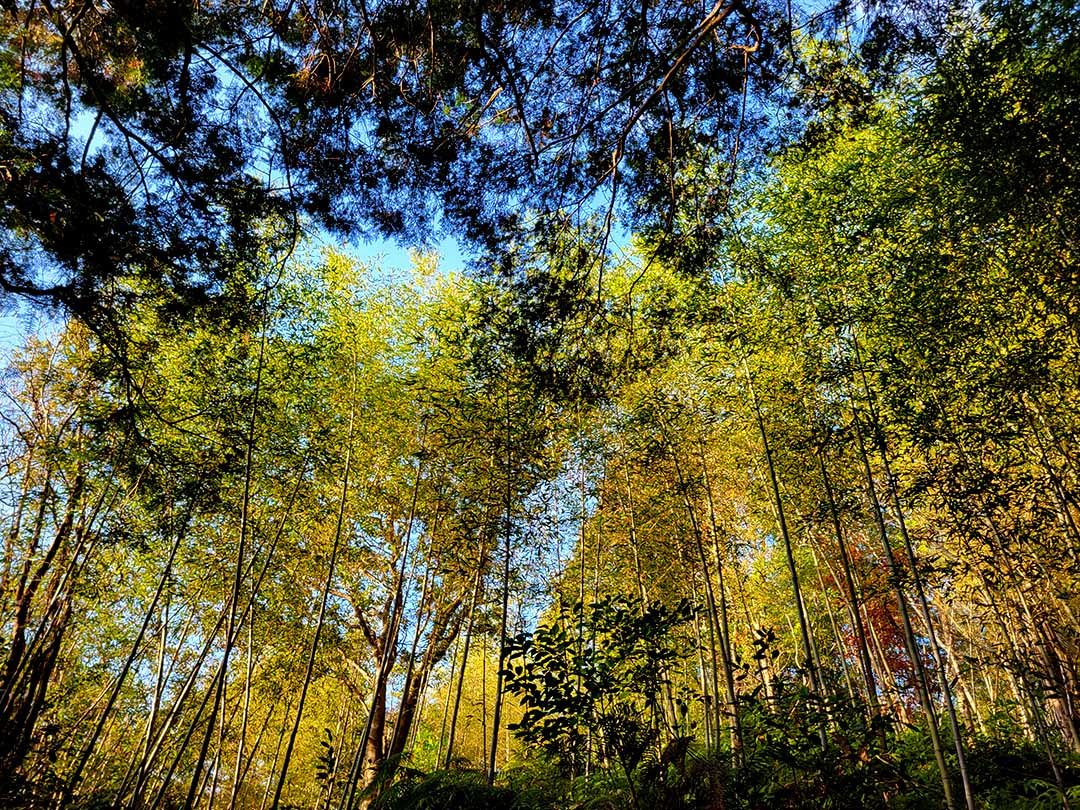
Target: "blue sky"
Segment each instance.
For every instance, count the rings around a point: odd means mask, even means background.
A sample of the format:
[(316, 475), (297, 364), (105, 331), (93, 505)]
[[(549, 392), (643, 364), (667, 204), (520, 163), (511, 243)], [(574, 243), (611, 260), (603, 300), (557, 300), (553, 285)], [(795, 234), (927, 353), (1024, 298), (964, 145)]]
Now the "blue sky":
[[(411, 267), (410, 248), (402, 246), (391, 240), (382, 239), (346, 247), (346, 252), (364, 262), (379, 266), (389, 271), (404, 271)], [(442, 270), (450, 272), (462, 270), (467, 260), (458, 243), (453, 237), (445, 237), (430, 247), (438, 252), (440, 259), (440, 266)], [(320, 242), (329, 247), (337, 245), (334, 240), (328, 239)]]
[[(24, 345), (29, 335), (44, 334), (59, 321), (29, 301), (9, 296), (0, 301), (0, 367), (6, 366), (15, 350)], [(384, 269), (388, 274), (401, 277), (411, 266), (410, 249), (390, 240), (384, 239), (340, 246), (350, 255), (361, 261)], [(445, 237), (430, 247), (439, 252), (441, 269), (448, 272), (458, 271), (464, 269), (467, 259), (457, 241), (451, 237)], [(331, 238), (319, 239), (312, 239), (315, 246), (336, 247), (337, 243)]]

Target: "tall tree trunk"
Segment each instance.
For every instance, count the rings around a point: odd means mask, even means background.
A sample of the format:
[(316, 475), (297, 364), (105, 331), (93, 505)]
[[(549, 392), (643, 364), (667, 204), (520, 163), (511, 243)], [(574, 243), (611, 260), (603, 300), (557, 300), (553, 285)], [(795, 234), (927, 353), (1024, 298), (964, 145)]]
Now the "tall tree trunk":
[(844, 683), (850, 699), (854, 703), (857, 699), (857, 691), (852, 681), (846, 646), (838, 625), (832, 603), (822, 570), (822, 564), (814, 544), (811, 539), (810, 548), (814, 570), (816, 575), (820, 597), (833, 635), (836, 656)]
[[(10, 606), (11, 612), (8, 652), (0, 672), (0, 787), (8, 779), (15, 780), (17, 771), (31, 750), (35, 729), (47, 705), (48, 691), (73, 611), (72, 583), (95, 548), (97, 533), (86, 523), (87, 506), (84, 502), (86, 479), (82, 467), (77, 471), (61, 502), (61, 493), (51, 483), (53, 477), (51, 467), (46, 471), (29, 543)], [(38, 555), (49, 515), (60, 519), (43, 554)], [(26, 506), (20, 503), (15, 510), (20, 513)]]
[(280, 773), (271, 805), (271, 810), (277, 810), (285, 783), (297, 734), (301, 722), (324, 624), (329, 594), (331, 590), (343, 533), (352, 460), (353, 436), (355, 421), (355, 404), (350, 410), (349, 424), (346, 442), (346, 451), (340, 496), (331, 551), (320, 601), (315, 630), (311, 643), (297, 705), (296, 714), (286, 745)]
[(481, 593), (482, 577), (486, 554), (485, 541), (487, 536), (482, 534), (477, 562), (477, 566), (475, 570), (462, 652), (462, 659), (457, 687), (455, 692), (444, 767), (449, 769), (453, 761), (453, 751), (464, 681), (466, 674), (467, 664), (474, 625), (476, 610)]
[(743, 744), (742, 731), (734, 675), (734, 669), (724, 570), (724, 561), (720, 547), (720, 530), (705, 453), (704, 441), (700, 441), (699, 450), (710, 523), (713, 558), (716, 571), (719, 595), (716, 601), (719, 612), (717, 616), (720, 646), (728, 708), (731, 714), (730, 718), (731, 746), (736, 762), (741, 761)]
[(511, 415), (509, 378), (507, 378), (505, 397), (506, 439), (505, 449), (506, 467), (503, 564), (502, 571), (498, 666), (495, 692), (493, 697), (494, 703), (490, 752), (490, 760), (487, 767), (487, 781), (489, 785), (494, 784), (503, 699), (504, 673), (508, 644), (507, 630), (508, 622), (512, 540), (512, 500), (513, 484), (512, 473), (513, 463), (511, 429)]
[(879, 500), (856, 403), (852, 396), (850, 404), (857, 446), (864, 470), (871, 512), (882, 544), (885, 559), (895, 591), (905, 644), (911, 663), (920, 700), (927, 718), (930, 737), (944, 793), (944, 799), (949, 810), (954, 810), (955, 802), (939, 731), (937, 713), (932, 701), (927, 677), (914, 635), (904, 584), (905, 579), (896, 561), (883, 516), (883, 508)]
[(83, 771), (93, 752), (107, 720), (112, 712), (128, 673), (137, 656), (146, 632), (157, 610), (158, 603), (168, 583), (181, 541), (186, 532), (187, 519), (182, 528), (178, 530), (163, 571), (158, 580), (155, 591), (135, 639), (116, 679), (108, 700), (100, 715), (89, 740), (85, 746), (63, 790), (62, 804), (66, 804), (74, 794), (81, 778)]
[[(720, 729), (716, 729), (716, 736), (714, 736), (713, 723), (714, 703), (720, 698), (710, 686), (709, 669), (706, 665), (704, 654), (704, 642), (701, 631), (700, 622), (700, 611), (695, 607), (693, 615), (693, 628), (699, 675), (699, 686), (702, 695), (703, 715), (703, 723), (706, 749), (712, 751), (717, 742)], [(691, 580), (692, 594), (695, 605), (699, 605), (699, 594), (696, 577), (692, 575)], [(715, 669), (711, 671), (712, 683), (716, 683)], [(710, 638), (710, 647), (715, 650), (715, 641)], [(654, 716), (654, 730), (657, 724)]]
[(877, 689), (864, 626), (859, 605), (860, 601), (853, 576), (851, 559), (841, 522), (832, 484), (825, 461), (823, 448), (819, 448), (815, 454), (827, 501), (830, 519), (840, 556), (850, 613), (856, 633), (856, 640), (862, 674), (868, 702), (873, 713), (878, 713)]
[[(458, 637), (461, 625), (461, 597), (449, 603), (435, 616), (427, 645), (419, 665), (408, 670), (402, 688), (402, 696), (387, 753), (388, 757), (396, 760), (406, 749), (407, 741), (418, 717), (418, 709), (431, 671), (446, 655), (454, 639)], [(414, 643), (414, 656), (416, 648)]]
[(896, 478), (892, 471), (887, 447), (859, 348), (858, 338), (852, 331), (852, 347), (872, 422), (871, 426), (887, 482), (887, 487), (903, 545), (911, 571), (919, 607), (927, 632), (931, 654), (940, 675), (940, 681), (957, 757), (959, 772), (967, 810), (975, 810), (973, 794), (967, 770), (962, 731), (960, 726), (946, 669), (937, 640), (925, 587), (912, 541), (908, 531), (904, 510), (900, 501)]
[(453, 688), (458, 656), (460, 651), (461, 643), (460, 634), (455, 642), (448, 679), (445, 698), (443, 704), (443, 710), (438, 744), (435, 761), (438, 768), (443, 766), (443, 758), (442, 754), (445, 741), (449, 716), (449, 709), (452, 702), (451, 695)]
[(269, 286), (264, 293), (262, 318), (263, 326), (258, 349), (256, 373), (245, 440), (245, 454), (239, 534), (232, 589), (225, 607), (227, 616), (224, 648), (213, 688), (216, 692), (205, 734), (193, 772), (185, 805), (192, 809), (198, 800), (200, 779), (219, 712), (225, 701), (229, 661), (236, 637), (236, 615), (244, 577), (250, 514), (250, 505), (253, 480), (253, 460), (256, 443), (256, 426), (263, 378), (268, 331), (268, 308)]
[[(742, 364), (751, 405), (761, 441), (769, 479), (775, 513), (784, 547), (798, 621), (804, 656), (803, 665), (808, 672), (811, 687), (821, 694), (821, 682), (814, 662), (815, 658), (808, 619), (800, 585), (798, 572), (782, 499), (772, 451), (768, 438), (762, 411), (747, 363), (743, 359)], [(825, 746), (824, 728), (820, 732), (822, 746)]]
[[(351, 810), (356, 789), (362, 782), (363, 806), (368, 806), (377, 796), (379, 786), (374, 782), (385, 761), (385, 729), (387, 685), (397, 658), (400, 627), (405, 608), (404, 599), (407, 574), (412, 546), (412, 537), (421, 481), (427, 431), (425, 422), (422, 432), (400, 560), (396, 571), (391, 596), (384, 611), (385, 621), (381, 641), (372, 644), (376, 665), (372, 702), (359, 742), (357, 754), (343, 793), (341, 807), (345, 810)], [(374, 634), (369, 632), (369, 641), (375, 642)], [(371, 762), (371, 756), (380, 756), (377, 762)], [(357, 618), (363, 621), (363, 615), (358, 611)], [(377, 734), (376, 741), (370, 738)]]

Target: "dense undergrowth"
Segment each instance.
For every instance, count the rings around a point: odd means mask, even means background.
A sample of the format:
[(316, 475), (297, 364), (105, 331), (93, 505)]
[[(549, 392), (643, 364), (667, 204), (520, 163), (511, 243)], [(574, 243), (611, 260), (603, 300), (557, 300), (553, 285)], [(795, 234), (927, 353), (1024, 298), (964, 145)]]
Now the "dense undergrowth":
[[(822, 701), (794, 677), (777, 684), (771, 699), (750, 697), (740, 700), (738, 735), (742, 744), (731, 745), (735, 732), (710, 751), (692, 736), (665, 736), (644, 721), (646, 714), (621, 710), (612, 702), (593, 728), (578, 740), (587, 752), (533, 743), (526, 755), (489, 787), (484, 772), (466, 767), (448, 770), (399, 769), (392, 783), (380, 791), (373, 805), (378, 810), (435, 810), (443, 808), (502, 810), (751, 810), (779, 808), (897, 808), (928, 810), (948, 806), (927, 725), (903, 723), (881, 713), (870, 718), (858, 702)], [(1044, 746), (1027, 738), (1015, 714), (1004, 710), (962, 741), (973, 804), (979, 808), (1071, 808), (1080, 803), (1080, 757), (1060, 746)], [(957, 757), (950, 753), (946, 763), (954, 803), (964, 803)], [(954, 742), (946, 733), (942, 738), (946, 751), (954, 751)]]
[[(407, 771), (376, 801), (377, 810), (626, 810), (752, 810), (768, 808), (893, 808), (928, 810), (945, 806), (942, 789), (925, 729), (909, 728), (882, 734), (870, 729), (862, 741), (832, 735), (822, 749), (819, 738), (788, 716), (779, 715), (749, 724), (750, 742), (736, 759), (729, 750), (708, 753), (692, 745), (678, 752), (678, 741), (653, 748), (629, 776), (617, 766), (600, 767), (586, 775), (573, 776), (560, 769), (558, 763), (546, 757), (528, 761), (503, 774), (496, 786), (488, 786), (483, 773), (475, 770)], [(967, 739), (968, 765), (976, 806), (988, 808), (1058, 808), (1080, 803), (1080, 759), (1054, 751), (1060, 784), (1045, 750), (1002, 731)]]
[[(747, 722), (748, 743), (736, 758), (729, 749), (712, 752), (676, 741), (651, 747), (630, 774), (610, 761), (578, 776), (567, 772), (557, 759), (544, 755), (527, 760), (500, 774), (497, 784), (489, 787), (484, 772), (466, 767), (428, 772), (402, 767), (374, 801), (371, 810), (761, 810), (777, 808), (902, 808), (906, 810), (936, 810), (945, 804), (926, 729), (911, 727), (894, 732), (880, 724), (866, 729), (861, 739), (831, 733), (822, 748), (818, 734), (804, 725), (805, 714), (758, 715)], [(966, 740), (969, 774), (977, 807), (998, 810), (1076, 807), (1080, 800), (1080, 758), (1060, 751), (1049, 752), (1011, 733), (1004, 723), (998, 730)], [(45, 806), (46, 798), (40, 792), (16, 790), (3, 796), (3, 806)], [(80, 805), (81, 810), (105, 810), (112, 806), (106, 798), (87, 797)]]

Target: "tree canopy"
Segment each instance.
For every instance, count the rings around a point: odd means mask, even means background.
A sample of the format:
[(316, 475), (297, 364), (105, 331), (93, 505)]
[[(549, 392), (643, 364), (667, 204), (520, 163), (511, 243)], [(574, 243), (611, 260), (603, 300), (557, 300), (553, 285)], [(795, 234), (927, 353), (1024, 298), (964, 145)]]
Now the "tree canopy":
[[(610, 230), (613, 217), (673, 244), (724, 217), (736, 159), (787, 137), (768, 117), (786, 106), (798, 121), (829, 97), (866, 93), (912, 54), (929, 52), (945, 11), (919, 6), (858, 10), (846, 3), (816, 8), (813, 17), (784, 3), (586, 2), (367, 2), (168, 3), (15, 2), (4, 5), (0, 110), (4, 240), (0, 277), (6, 291), (36, 296), (86, 316), (122, 306), (126, 295), (162, 288), (180, 307), (218, 294), (238, 268), (290, 249), (304, 230), (391, 235), (417, 243), (441, 228), (496, 257), (520, 234), (546, 235), (599, 216)], [(799, 54), (807, 35), (833, 42), (840, 30), (871, 70), (855, 90), (837, 62), (851, 58), (817, 49)], [(678, 217), (686, 206), (694, 212), (693, 228)]]

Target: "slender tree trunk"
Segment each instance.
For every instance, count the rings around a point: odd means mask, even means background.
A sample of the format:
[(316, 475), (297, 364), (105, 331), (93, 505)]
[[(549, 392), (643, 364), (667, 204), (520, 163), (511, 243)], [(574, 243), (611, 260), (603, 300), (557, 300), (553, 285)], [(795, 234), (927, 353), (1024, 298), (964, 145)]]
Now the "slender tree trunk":
[[(253, 460), (256, 442), (256, 427), (265, 361), (268, 326), (264, 323), (259, 343), (255, 381), (249, 414), (245, 444), (245, 455), (239, 536), (232, 589), (226, 605), (227, 616), (225, 642), (215, 684), (216, 695), (196, 764), (194, 768), (186, 802), (186, 807), (193, 808), (197, 802), (200, 779), (217, 719), (219, 708), (225, 701), (229, 661), (235, 640), (236, 615), (244, 578), (250, 515), (250, 503), (253, 480)], [(269, 289), (267, 287), (263, 302), (263, 321), (267, 321)]]
[(254, 607), (246, 624), (247, 628), (247, 658), (244, 678), (243, 705), (241, 723), (238, 739), (228, 806), (228, 810), (234, 810), (240, 788), (240, 776), (243, 763), (248, 726), (251, 692), (251, 683), (253, 671), (253, 649)]
[(629, 522), (629, 538), (633, 559), (636, 587), (644, 610), (648, 603), (649, 598), (642, 571), (637, 533), (635, 504), (628, 465), (624, 463), (623, 472), (627, 511)]
[(720, 548), (720, 528), (716, 513), (711, 481), (706, 460), (704, 443), (699, 441), (699, 450), (710, 522), (713, 556), (717, 577), (719, 597), (716, 601), (719, 610), (718, 617), (718, 629), (728, 706), (730, 713), (731, 746), (736, 762), (741, 761), (743, 744), (742, 733), (734, 675), (734, 668), (725, 582), (724, 563)]
[[(703, 715), (703, 721), (706, 749), (711, 751), (716, 743), (713, 732), (713, 703), (720, 698), (710, 689), (709, 680), (709, 675), (704, 656), (704, 643), (701, 632), (700, 623), (700, 610), (695, 607), (693, 618), (694, 637), (699, 671), (699, 687), (702, 693)], [(692, 593), (695, 605), (700, 604), (696, 577), (691, 576)], [(713, 683), (717, 679), (713, 669), (712, 676)], [(715, 644), (710, 641), (710, 646), (715, 650)], [(656, 723), (654, 718), (654, 728)]]
[(509, 380), (508, 378), (505, 399), (506, 437), (505, 455), (506, 459), (506, 472), (504, 526), (504, 538), (499, 651), (493, 714), (490, 759), (487, 769), (487, 781), (490, 786), (494, 783), (497, 766), (498, 741), (503, 701), (504, 673), (508, 643), (507, 630), (508, 620), (512, 541), (512, 520), (513, 464), (511, 430), (511, 414)]
[(436, 762), (437, 766), (442, 766), (443, 762), (442, 753), (446, 736), (448, 717), (449, 719), (449, 708), (451, 704), (451, 693), (453, 689), (454, 677), (456, 670), (457, 661), (461, 645), (461, 637), (459, 636), (455, 643), (455, 648), (451, 660), (451, 664), (444, 702), (440, 733), (436, 757)]
[[(586, 479), (584, 449), (583, 446), (581, 450), (579, 482), (580, 508), (579, 520), (580, 530), (578, 559), (579, 563), (577, 652), (578, 660), (583, 660), (585, 649), (585, 608), (586, 576), (586, 555), (587, 551), (586, 534), (587, 505), (586, 498)], [(589, 776), (591, 761), (591, 736), (587, 741), (584, 753), (584, 775)], [(580, 669), (577, 676), (577, 694), (583, 693), (583, 679)], [(575, 773), (581, 752), (574, 752)]]
[(402, 686), (402, 696), (387, 755), (395, 760), (406, 751), (408, 738), (419, 720), (419, 714), (430, 672), (445, 656), (453, 640), (460, 634), (461, 622), (461, 597), (451, 602), (434, 616), (427, 646), (419, 665), (408, 672)]
[[(761, 686), (766, 698), (766, 705), (774, 709), (776, 695), (774, 687), (774, 679), (765, 657), (755, 657)], [(753, 635), (755, 631), (764, 629), (761, 623), (756, 621), (751, 613), (746, 593), (743, 577), (737, 572), (735, 579), (735, 590), (746, 621), (746, 626), (749, 634)]]
[(136, 768), (145, 757), (151, 743), (153, 729), (156, 724), (165, 686), (165, 664), (169, 622), (169, 612), (171, 600), (166, 592), (166, 600), (162, 608), (162, 614), (159, 620), (159, 647), (153, 696), (150, 713), (147, 722), (139, 757), (132, 759), (122, 781), (115, 802), (118, 807), (128, 785), (135, 772)]
[(282, 746), (284, 742), (289, 717), (291, 712), (292, 704), (290, 695), (286, 700), (282, 717), (282, 721), (279, 727), (279, 734), (272, 761), (267, 775), (261, 800), (258, 810), (265, 810), (266, 804), (270, 798), (272, 789), (276, 784), (274, 777), (276, 773)]
[[(226, 611), (221, 611), (218, 615), (215, 626), (210, 631), (180, 691), (174, 700), (151, 747), (138, 768), (139, 777), (127, 806), (131, 809), (140, 806), (142, 795), (151, 774), (151, 770), (189, 695), (197, 683), (199, 674), (212, 646), (226, 621)], [(282, 537), (306, 471), (306, 457), (285, 507), (257, 577), (250, 591), (238, 624), (242, 626), (247, 614), (251, 610), (262, 583), (268, 572), (277, 547)], [(195, 731), (212, 691), (208, 689), (182, 740), (160, 789), (151, 805), (155, 807), (160, 802), (185, 749)], [(255, 557), (250, 557), (244, 576), (249, 577), (255, 565)]]
[(853, 576), (851, 559), (841, 523), (832, 484), (825, 461), (823, 447), (819, 449), (815, 454), (827, 500), (830, 518), (840, 557), (851, 615), (856, 633), (857, 648), (867, 699), (873, 713), (879, 712), (875, 679), (860, 609), (860, 601)]
[(375, 650), (377, 663), (371, 710), (360, 737), (359, 754), (350, 773), (342, 799), (341, 809), (351, 810), (353, 799), (359, 780), (364, 779), (365, 807), (376, 797), (371, 790), (385, 760), (385, 726), (387, 683), (396, 660), (401, 622), (405, 607), (404, 602), (405, 583), (412, 546), (411, 542), (422, 475), (426, 429), (424, 424), (417, 461), (400, 562), (395, 578), (392, 603), (387, 608), (385, 625), (381, 643)]
[(899, 531), (912, 575), (919, 607), (927, 632), (931, 654), (938, 670), (958, 763), (959, 772), (967, 810), (975, 810), (974, 798), (967, 770), (963, 739), (945, 666), (937, 640), (929, 607), (929, 602), (912, 541), (907, 528), (905, 514), (900, 501), (896, 479), (892, 471), (888, 452), (866, 373), (861, 357), (857, 336), (852, 332), (852, 345), (872, 423), (872, 428), (888, 485), (888, 490)]
[(835, 653), (848, 696), (853, 703), (857, 700), (857, 691), (852, 681), (848, 661), (848, 652), (838, 625), (829, 592), (821, 569), (822, 565), (812, 540), (809, 545), (821, 600), (832, 631), (835, 648)]
[(481, 591), (482, 577), (486, 553), (485, 542), (485, 536), (481, 535), (481, 542), (475, 571), (462, 653), (462, 659), (456, 692), (455, 692), (444, 767), (449, 769), (453, 761), (453, 751), (462, 694), (475, 618), (475, 614)]
[(333, 581), (339, 551), (342, 540), (352, 458), (353, 433), (355, 422), (355, 406), (350, 412), (345, 461), (333, 542), (324, 585), (322, 591), (314, 635), (311, 644), (298, 700), (295, 718), (287, 741), (281, 769), (271, 805), (271, 810), (277, 810), (286, 780), (293, 750), (303, 713), (325, 620), (326, 608)]
[(157, 609), (158, 602), (167, 585), (178, 549), (185, 531), (180, 529), (173, 543), (163, 572), (158, 581), (156, 589), (136, 637), (116, 679), (113, 690), (75, 767), (66, 784), (61, 804), (66, 804), (74, 794), (86, 765), (92, 754), (107, 720), (115, 704), (127, 675), (137, 655), (146, 631)]
[(481, 762), (486, 764), (488, 760), (488, 728), (487, 724), (488, 716), (487, 666), (488, 658), (487, 639), (486, 635), (481, 635), (481, 709), (480, 713), (481, 729), (480, 737), (481, 749)]
[(946, 763), (938, 725), (937, 713), (933, 704), (926, 674), (918, 649), (911, 621), (907, 599), (904, 589), (904, 578), (896, 561), (884, 521), (882, 505), (879, 501), (856, 404), (852, 397), (850, 404), (857, 445), (864, 470), (871, 510), (882, 543), (884, 555), (895, 591), (907, 651), (911, 661), (919, 697), (928, 721), (928, 728), (943, 789), (945, 802), (949, 810), (954, 810), (955, 806), (951, 782)]
[[(821, 683), (814, 661), (814, 652), (811, 639), (811, 632), (803, 598), (789, 530), (787, 523), (772, 451), (765, 426), (762, 410), (759, 403), (747, 363), (743, 360), (743, 369), (747, 384), (747, 388), (758, 429), (768, 473), (777, 521), (784, 547), (793, 593), (804, 655), (804, 664), (809, 674), (810, 684), (815, 691), (821, 692)], [(824, 729), (820, 730), (822, 746), (825, 746)]]

